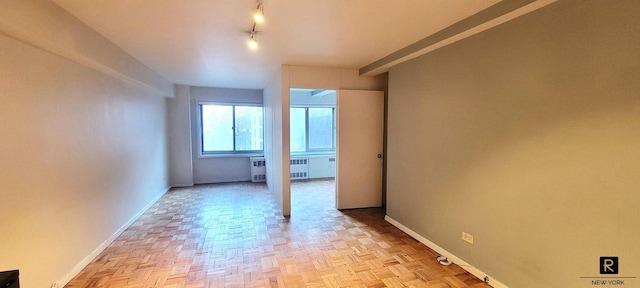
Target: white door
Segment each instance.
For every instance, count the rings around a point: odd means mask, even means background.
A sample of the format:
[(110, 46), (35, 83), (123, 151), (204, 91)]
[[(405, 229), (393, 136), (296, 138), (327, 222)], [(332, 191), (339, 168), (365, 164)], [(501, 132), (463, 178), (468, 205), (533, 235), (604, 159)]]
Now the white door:
[(337, 139), (336, 204), (337, 209), (344, 209), (374, 207), (382, 207), (382, 165), (384, 117), (384, 91), (338, 90), (336, 99)]

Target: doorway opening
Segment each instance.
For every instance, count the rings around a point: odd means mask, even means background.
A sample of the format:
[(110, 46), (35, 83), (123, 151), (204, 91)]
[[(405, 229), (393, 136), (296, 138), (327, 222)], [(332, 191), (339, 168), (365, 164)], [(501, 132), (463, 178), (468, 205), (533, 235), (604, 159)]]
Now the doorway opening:
[(317, 215), (327, 211), (336, 211), (336, 192), (335, 188), (336, 164), (336, 90), (290, 88), (290, 183), (292, 215), (302, 215), (310, 213)]

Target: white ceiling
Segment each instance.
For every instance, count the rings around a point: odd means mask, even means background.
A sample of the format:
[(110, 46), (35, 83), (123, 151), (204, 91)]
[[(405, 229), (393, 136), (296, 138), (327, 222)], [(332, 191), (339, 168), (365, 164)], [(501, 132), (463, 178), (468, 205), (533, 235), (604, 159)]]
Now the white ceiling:
[(251, 14), (257, 3), (253, 0), (52, 0), (152, 69), (173, 83), (200, 86), (240, 88), (265, 88), (267, 81), (275, 79), (278, 67), (282, 64), (350, 68), (360, 68), (494, 4), (500, 0), (263, 0), (266, 22), (258, 26), (259, 49), (253, 52), (246, 46), (252, 21)]

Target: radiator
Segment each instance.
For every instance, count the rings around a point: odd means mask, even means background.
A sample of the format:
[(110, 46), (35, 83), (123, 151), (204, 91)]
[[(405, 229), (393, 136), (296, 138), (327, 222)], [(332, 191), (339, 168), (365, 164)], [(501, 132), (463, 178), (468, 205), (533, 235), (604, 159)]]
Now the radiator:
[(291, 158), (290, 161), (290, 179), (293, 180), (304, 179), (308, 179), (309, 167), (308, 162), (309, 164), (309, 162), (308, 158)]
[(265, 159), (262, 157), (250, 157), (251, 171), (251, 181), (254, 182), (265, 182), (266, 180), (266, 172)]

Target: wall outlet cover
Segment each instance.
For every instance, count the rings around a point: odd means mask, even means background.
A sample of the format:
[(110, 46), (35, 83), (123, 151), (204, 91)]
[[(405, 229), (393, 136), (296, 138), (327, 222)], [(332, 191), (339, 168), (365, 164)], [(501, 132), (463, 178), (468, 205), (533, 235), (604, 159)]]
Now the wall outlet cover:
[(463, 241), (470, 243), (468, 244), (473, 244), (474, 240), (473, 237), (474, 236), (470, 234), (465, 232), (462, 232), (462, 240), (465, 240)]

